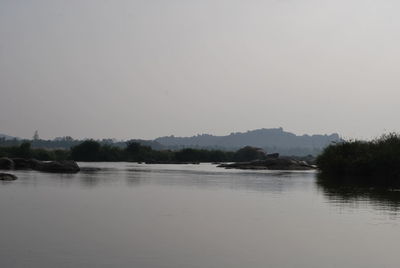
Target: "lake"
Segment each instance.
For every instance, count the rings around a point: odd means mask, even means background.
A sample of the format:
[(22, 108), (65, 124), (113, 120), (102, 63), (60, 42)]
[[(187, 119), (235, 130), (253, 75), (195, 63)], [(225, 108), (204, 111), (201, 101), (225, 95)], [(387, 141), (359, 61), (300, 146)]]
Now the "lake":
[(286, 172), (225, 170), (210, 164), (190, 165), (144, 165), (132, 163), (79, 163), (84, 167), (96, 167), (101, 169), (87, 170), (77, 174), (52, 174), (29, 171), (16, 171), (17, 181), (0, 183), (0, 267), (125, 267), (162, 268), (195, 267), (201, 268), (226, 267), (232, 268), (259, 267), (294, 267), (298, 268), (345, 267), (400, 267), (400, 227), (400, 192), (366, 189), (344, 188), (322, 183), (318, 180), (315, 172)]

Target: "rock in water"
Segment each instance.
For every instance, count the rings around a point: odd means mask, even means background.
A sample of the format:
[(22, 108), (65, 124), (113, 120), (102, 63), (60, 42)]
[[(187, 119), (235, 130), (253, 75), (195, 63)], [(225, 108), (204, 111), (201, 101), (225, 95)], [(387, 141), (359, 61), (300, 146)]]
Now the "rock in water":
[(314, 166), (310, 165), (303, 161), (298, 161), (293, 159), (287, 158), (270, 158), (263, 160), (259, 160), (248, 162), (240, 162), (229, 164), (222, 164), (217, 166), (229, 169), (233, 168), (234, 169), (238, 169), (261, 170), (312, 170), (316, 168)]
[(14, 175), (6, 173), (0, 173), (0, 181), (12, 181), (17, 180), (17, 177)]
[(32, 160), (32, 169), (38, 171), (46, 172), (59, 173), (76, 173), (80, 171), (79, 167), (75, 161), (56, 161), (44, 162), (36, 160)]
[(0, 158), (0, 169), (11, 170), (11, 169), (20, 170), (33, 170), (45, 172), (64, 173), (76, 173), (80, 171), (79, 167), (75, 161), (40, 161), (35, 159), (13, 158), (12, 159), (3, 157), (5, 158)]
[(31, 169), (32, 167), (32, 161), (31, 159), (17, 158), (12, 158), (12, 159), (14, 163), (14, 168), (17, 170), (21, 170)]
[(15, 168), (15, 165), (13, 160), (9, 158), (5, 157), (1, 158), (0, 159), (0, 169), (6, 170), (10, 170)]

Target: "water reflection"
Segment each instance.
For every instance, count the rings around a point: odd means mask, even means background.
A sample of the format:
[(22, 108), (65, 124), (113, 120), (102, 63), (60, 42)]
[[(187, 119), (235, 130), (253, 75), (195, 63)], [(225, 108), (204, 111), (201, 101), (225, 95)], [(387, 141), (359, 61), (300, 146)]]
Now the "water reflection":
[(132, 186), (136, 186), (140, 183), (147, 184), (166, 186), (183, 187), (209, 189), (230, 189), (263, 192), (276, 192), (280, 193), (294, 187), (301, 187), (303, 183), (309, 183), (313, 176), (313, 173), (274, 172), (250, 172), (223, 170), (216, 170), (211, 165), (208, 170), (199, 170), (195, 168), (186, 170), (178, 169), (168, 169), (157, 167), (147, 167), (147, 169), (138, 169), (131, 168), (125, 169), (127, 185)]
[(141, 173), (137, 172), (133, 172), (135, 173), (127, 173), (125, 178), (127, 187), (128, 186), (132, 186), (131, 187), (140, 185), (142, 181), (142, 177)]
[[(383, 184), (377, 185), (373, 182), (368, 180), (363, 180), (363, 178), (347, 178), (329, 177), (318, 173), (316, 182), (318, 187), (328, 199), (331, 203), (348, 205), (367, 204), (372, 205), (375, 209), (384, 210), (388, 210), (394, 212), (398, 212), (400, 208), (400, 188), (389, 184)], [(381, 181), (389, 181), (384, 179)]]
[(95, 175), (87, 175), (85, 176), (81, 176), (81, 181), (83, 186), (90, 187), (90, 188), (93, 187), (97, 186), (99, 182), (99, 177)]
[[(316, 180), (315, 172), (284, 172), (225, 170), (211, 165), (137, 165), (130, 163), (84, 163), (82, 167), (92, 167), (77, 174), (55, 174), (30, 171), (15, 171), (19, 179), (8, 184), (0, 185), (0, 210), (1, 214), (0, 243), (0, 267), (141, 267), (145, 268), (206, 267), (228, 267), (232, 268), (257, 267), (399, 267), (398, 250), (400, 243), (400, 217), (386, 217), (396, 214), (371, 208), (370, 202), (398, 209), (400, 201), (396, 191), (383, 192), (372, 190), (368, 187), (356, 187), (333, 184), (329, 181)], [(366, 199), (363, 209), (346, 210), (337, 209), (335, 202), (344, 205)], [(377, 253), (376, 248), (386, 249)]]
[(199, 165), (141, 165), (129, 163), (80, 163), (82, 169), (80, 173), (74, 174), (64, 174), (40, 173), (33, 171), (20, 171), (15, 174), (20, 178), (14, 184), (23, 184), (29, 187), (39, 182), (43, 186), (62, 186), (86, 188), (91, 188), (115, 186), (125, 186), (132, 187), (156, 185), (158, 186), (188, 188), (237, 190), (243, 190), (248, 191), (281, 193), (291, 189), (298, 188), (306, 189), (312, 184), (314, 177), (314, 172), (304, 172), (254, 171), (226, 170), (209, 164)]
[(98, 186), (112, 184), (120, 181), (121, 177), (124, 171), (114, 167), (83, 166), (80, 172), (77, 176), (83, 187), (89, 188), (93, 188)]

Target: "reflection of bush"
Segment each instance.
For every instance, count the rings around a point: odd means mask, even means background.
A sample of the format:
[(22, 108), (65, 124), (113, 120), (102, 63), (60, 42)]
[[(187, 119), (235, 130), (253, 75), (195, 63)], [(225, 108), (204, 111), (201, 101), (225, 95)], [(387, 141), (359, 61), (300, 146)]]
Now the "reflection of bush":
[(385, 178), (385, 181), (400, 178), (400, 136), (396, 134), (388, 134), (369, 142), (363, 141), (347, 141), (331, 145), (326, 148), (316, 161), (318, 168), (325, 174), (339, 175), (358, 176), (368, 177)]
[(325, 196), (327, 196), (331, 201), (342, 203), (351, 203), (359, 201), (366, 201), (376, 206), (388, 208), (396, 211), (400, 209), (400, 187), (392, 184), (392, 180), (383, 177), (379, 178), (352, 177), (330, 176), (319, 174), (316, 181), (318, 188), (322, 190)]

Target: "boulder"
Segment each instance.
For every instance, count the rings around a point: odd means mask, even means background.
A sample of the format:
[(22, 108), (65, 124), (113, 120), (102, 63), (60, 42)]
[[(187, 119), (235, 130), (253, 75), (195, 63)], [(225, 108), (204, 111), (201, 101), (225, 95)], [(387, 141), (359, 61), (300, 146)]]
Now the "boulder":
[(0, 159), (0, 169), (7, 170), (9, 170), (14, 169), (15, 165), (15, 164), (12, 159), (5, 157), (1, 158)]
[(14, 175), (6, 173), (0, 173), (0, 181), (12, 181), (17, 180), (17, 177)]
[(224, 164), (217, 166), (230, 169), (240, 169), (261, 170), (311, 170), (316, 168), (314, 166), (310, 165), (303, 161), (298, 161), (293, 159), (287, 158), (268, 158), (265, 160), (260, 160), (248, 162), (241, 162), (229, 164)]
[(14, 168), (18, 170), (23, 169), (31, 169), (32, 167), (32, 159), (16, 158), (12, 158), (12, 159), (14, 163)]
[(80, 171), (79, 167), (75, 161), (40, 161), (35, 159), (13, 158), (12, 159), (8, 158), (0, 158), (0, 169), (11, 170), (11, 169), (20, 170), (33, 170), (45, 172), (64, 173), (76, 173)]
[(38, 171), (46, 172), (59, 173), (76, 173), (80, 171), (79, 167), (75, 161), (52, 161), (46, 162), (35, 160), (31, 160), (32, 162), (32, 169)]
[(274, 153), (270, 154), (267, 154), (266, 157), (269, 158), (279, 158), (279, 153)]

